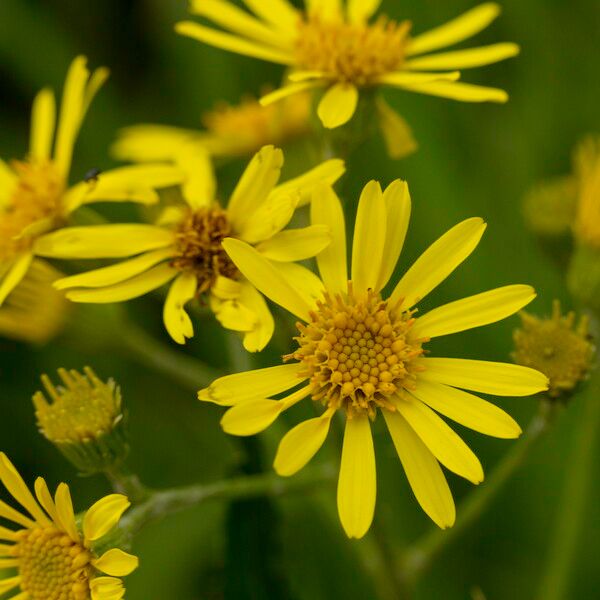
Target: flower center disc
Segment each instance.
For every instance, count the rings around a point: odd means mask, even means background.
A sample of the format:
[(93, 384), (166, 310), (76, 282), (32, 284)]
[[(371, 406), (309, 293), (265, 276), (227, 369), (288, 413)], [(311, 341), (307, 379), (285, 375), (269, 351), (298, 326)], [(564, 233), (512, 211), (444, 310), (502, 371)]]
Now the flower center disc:
[(193, 271), (198, 279), (198, 294), (206, 292), (215, 282), (218, 276), (222, 276), (234, 279), (239, 272), (222, 247), (222, 240), (231, 235), (231, 227), (225, 211), (218, 208), (210, 209), (200, 209), (189, 213), (176, 231), (176, 247), (178, 254), (172, 261), (173, 266), (182, 271)]
[(372, 84), (377, 77), (398, 69), (404, 60), (411, 24), (407, 21), (396, 23), (382, 17), (373, 24), (352, 24), (339, 21), (322, 21), (317, 15), (300, 22), (296, 45), (296, 60), (302, 70), (321, 71), (332, 76), (338, 81), (362, 86)]
[(347, 297), (325, 295), (324, 301), (318, 304), (318, 310), (311, 313), (311, 322), (306, 325), (299, 324), (298, 350), (285, 358), (293, 358), (304, 363), (306, 370), (302, 375), (309, 375), (312, 386), (312, 397), (335, 409), (343, 407), (349, 413), (367, 413), (372, 419), (378, 407), (395, 409), (389, 398), (404, 388), (413, 388), (419, 368), (414, 362), (422, 353), (422, 340), (410, 340), (409, 333), (414, 321), (411, 311), (397, 312), (389, 308), (379, 295), (369, 291), (365, 299), (356, 299), (350, 291)]
[(17, 542), (13, 550), (19, 562), (20, 587), (30, 600), (88, 600), (90, 593), (89, 580), (91, 569), (89, 552), (79, 544), (75, 543), (65, 534), (54, 527), (21, 530), (17, 535)]
[(39, 163), (13, 161), (12, 166), (19, 178), (15, 189), (4, 210), (0, 215), (0, 259), (9, 259), (27, 247), (28, 239), (16, 239), (27, 226), (47, 217), (60, 215), (60, 200), (64, 189), (62, 180), (51, 162)]

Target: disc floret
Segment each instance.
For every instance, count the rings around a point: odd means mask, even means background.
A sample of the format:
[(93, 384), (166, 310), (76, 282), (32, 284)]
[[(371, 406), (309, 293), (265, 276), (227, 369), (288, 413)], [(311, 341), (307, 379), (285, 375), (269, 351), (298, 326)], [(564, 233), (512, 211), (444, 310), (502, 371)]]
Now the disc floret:
[(391, 306), (377, 294), (371, 291), (362, 296), (355, 295), (350, 284), (348, 295), (333, 295), (326, 293), (323, 300), (317, 303), (317, 310), (311, 311), (309, 324), (297, 324), (300, 334), (296, 339), (300, 348), (285, 358), (299, 360), (307, 369), (299, 374), (303, 377), (309, 377), (312, 388), (312, 398), (335, 410), (344, 408), (350, 417), (356, 413), (366, 413), (373, 419), (377, 408), (395, 409), (390, 397), (399, 393), (404, 389), (414, 388), (419, 367), (416, 360), (423, 354), (422, 343), (427, 340), (412, 339), (410, 333), (414, 320), (412, 311), (401, 311)]

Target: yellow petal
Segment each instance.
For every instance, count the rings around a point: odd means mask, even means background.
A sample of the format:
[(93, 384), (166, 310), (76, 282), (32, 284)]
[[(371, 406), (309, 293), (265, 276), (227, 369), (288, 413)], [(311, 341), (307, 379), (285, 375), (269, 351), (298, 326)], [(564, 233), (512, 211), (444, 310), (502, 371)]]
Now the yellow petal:
[(330, 242), (330, 234), (327, 226), (323, 225), (313, 225), (308, 227), (297, 229), (290, 229), (281, 232), (269, 239), (259, 244), (256, 248), (260, 253), (268, 259), (285, 262), (290, 262), (303, 260), (316, 255), (324, 249)]
[(211, 289), (211, 294), (222, 300), (237, 299), (240, 295), (242, 288), (242, 284), (238, 281), (222, 276), (218, 276), (214, 284)]
[(272, 263), (267, 260), (256, 250), (244, 242), (232, 238), (228, 238), (223, 241), (223, 246), (229, 256), (247, 279), (260, 291), (266, 296), (293, 314), (308, 322), (311, 307), (296, 290), (285, 281)]
[(63, 529), (73, 541), (79, 543), (80, 541), (79, 534), (77, 528), (74, 511), (69, 488), (65, 483), (61, 483), (57, 488), (55, 496), (55, 504), (58, 518)]
[(271, 24), (273, 27), (291, 34), (295, 34), (297, 27), (297, 23), (300, 16), (297, 10), (286, 0), (242, 0), (254, 13), (265, 21)]
[(387, 218), (386, 207), (380, 185), (375, 181), (370, 181), (363, 189), (359, 202), (355, 225), (352, 252), (352, 263), (351, 276), (355, 291), (359, 293), (364, 293), (369, 289), (376, 289), (378, 278), (383, 258), (383, 252), (386, 239), (386, 222)]
[(454, 82), (460, 79), (460, 71), (432, 73), (423, 73), (407, 71), (398, 71), (385, 74), (378, 78), (377, 83), (389, 85), (395, 87), (410, 89), (409, 86), (430, 84), (436, 82)]
[(272, 337), (275, 325), (273, 317), (262, 295), (248, 282), (243, 282), (242, 291), (240, 297), (240, 303), (249, 308), (255, 315), (256, 321), (251, 331), (246, 332), (243, 338), (243, 344), (245, 349), (250, 352), (258, 352), (264, 349)]
[(347, 15), (350, 22), (357, 23), (362, 23), (369, 20), (379, 8), (381, 4), (381, 0), (348, 0), (347, 7)]
[[(9, 541), (14, 541), (16, 538), (16, 533), (13, 531), (4, 527), (0, 526), (0, 540)], [(13, 547), (9, 546), (9, 553), (6, 555), (10, 555), (10, 551)]]
[(471, 254), (478, 244), (486, 226), (481, 218), (472, 218), (464, 221), (455, 226), (443, 235), (424, 252), (403, 276), (392, 293), (390, 300), (392, 304), (401, 300), (401, 307), (407, 310), (423, 298), (448, 276)]
[(227, 208), (229, 218), (236, 231), (242, 230), (247, 220), (266, 199), (278, 180), (284, 160), (282, 151), (272, 146), (264, 146), (251, 160), (240, 179), (233, 192)]
[(337, 492), (338, 513), (343, 527), (349, 538), (360, 538), (364, 536), (370, 527), (374, 514), (376, 495), (376, 471), (374, 450), (369, 418), (363, 414), (347, 419), (345, 430)]
[(0, 581), (0, 594), (6, 593), (21, 584), (21, 576), (19, 575), (14, 577), (8, 578)]
[(232, 35), (189, 21), (183, 21), (175, 24), (175, 31), (179, 34), (183, 35), (224, 50), (284, 65), (290, 65), (294, 62), (292, 53), (272, 48), (267, 45), (246, 40), (236, 35)]
[(327, 291), (333, 294), (345, 293), (347, 289), (348, 273), (347, 269), (346, 238), (344, 215), (340, 200), (330, 186), (323, 184), (314, 189), (311, 207), (311, 223), (328, 226), (331, 237), (331, 242), (317, 257), (317, 263), (321, 277)]
[(130, 502), (126, 496), (119, 494), (111, 494), (96, 502), (86, 513), (83, 520), (83, 532), (86, 541), (95, 541), (103, 537), (117, 525), (123, 514), (130, 506)]
[(418, 362), (426, 369), (419, 376), (419, 380), (432, 381), (477, 392), (501, 396), (528, 396), (548, 389), (548, 378), (537, 370), (522, 366), (504, 363), (452, 358), (425, 358)]
[(324, 86), (326, 82), (320, 79), (318, 80), (302, 81), (288, 84), (266, 94), (259, 99), (260, 104), (265, 107), (287, 98), (292, 95), (301, 93)]
[(219, 322), (224, 328), (239, 332), (248, 332), (253, 330), (256, 324), (257, 318), (254, 312), (243, 304), (239, 302), (239, 299), (227, 300), (221, 300), (215, 297), (211, 296), (210, 301), (210, 306)]
[(269, 197), (254, 210), (252, 215), (247, 220), (244, 225), (238, 232), (239, 238), (249, 243), (256, 243), (269, 239), (277, 234), (288, 224), (292, 217), (296, 208), (299, 197), (296, 195), (291, 195), (283, 197), (278, 195)]
[(114, 548), (107, 551), (99, 558), (92, 562), (93, 566), (100, 571), (110, 576), (121, 577), (131, 574), (139, 565), (139, 559), (135, 556)]
[(127, 301), (141, 296), (151, 291), (160, 287), (175, 277), (179, 273), (168, 264), (162, 264), (123, 282), (101, 288), (78, 289), (74, 289), (67, 292), (66, 297), (73, 302), (86, 303), (109, 303)]
[(91, 596), (92, 600), (122, 600), (125, 593), (125, 589), (122, 580), (114, 577), (94, 577), (90, 582)]
[(178, 166), (157, 163), (155, 164), (131, 165), (108, 170), (103, 172), (99, 175), (96, 187), (97, 194), (100, 195), (103, 187), (125, 189), (137, 186), (141, 186), (153, 188), (163, 188), (175, 186), (184, 182), (186, 174), (182, 168)]
[(9, 200), (13, 193), (13, 191), (18, 182), (18, 178), (12, 169), (0, 158), (0, 209)]
[(383, 136), (388, 154), (393, 159), (402, 159), (412, 154), (418, 149), (418, 145), (414, 137), (412, 130), (406, 120), (393, 109), (381, 98), (381, 97), (376, 100), (376, 105), (379, 121), (379, 128)]
[(269, 397), (291, 389), (305, 380), (307, 376), (300, 376), (300, 372), (304, 370), (302, 363), (292, 363), (228, 375), (215, 380), (209, 387), (202, 390), (197, 394), (200, 400), (212, 402), (224, 406), (232, 406), (252, 399)]
[(35, 522), (19, 512), (0, 500), (0, 516), (2, 518), (21, 525), (26, 528), (31, 528), (36, 526)]
[(56, 113), (55, 97), (51, 89), (43, 89), (37, 95), (34, 100), (32, 111), (30, 141), (29, 153), (31, 158), (37, 161), (46, 161), (50, 159), (52, 141), (54, 136)]
[(466, 12), (460, 16), (434, 29), (414, 37), (411, 41), (407, 51), (408, 56), (419, 54), (458, 43), (475, 35), (487, 27), (500, 13), (500, 6), (492, 2), (486, 2)]
[(209, 207), (213, 204), (216, 192), (216, 181), (212, 163), (207, 151), (203, 148), (196, 145), (194, 148), (179, 152), (176, 156), (177, 163), (185, 172), (187, 176), (182, 188), (183, 195), (186, 202), (192, 209), (197, 209)]
[(411, 201), (407, 183), (400, 180), (394, 180), (386, 189), (383, 194), (383, 198), (387, 215), (385, 241), (382, 256), (381, 267), (375, 289), (379, 291), (384, 288), (394, 271), (404, 243), (409, 223), (411, 210)]
[(304, 421), (287, 432), (280, 442), (274, 462), (274, 469), (281, 476), (291, 476), (303, 468), (314, 456), (322, 446), (327, 436), (334, 411), (328, 410), (322, 416)]
[(58, 280), (52, 285), (59, 290), (78, 287), (95, 288), (108, 286), (125, 281), (130, 278), (146, 271), (160, 262), (174, 256), (174, 248), (167, 248), (145, 253), (132, 259), (109, 266), (64, 278)]
[(45, 480), (39, 476), (35, 482), (35, 488), (36, 496), (40, 504), (56, 524), (60, 523), (56, 507)]
[(406, 62), (402, 67), (410, 70), (414, 69), (419, 70), (429, 70), (460, 69), (477, 67), (495, 63), (517, 55), (520, 50), (519, 45), (512, 43), (499, 43), (491, 45), (477, 48), (472, 48), (426, 56), (413, 59)]
[(8, 296), (25, 277), (33, 259), (33, 254), (29, 253), (25, 253), (18, 256), (14, 261), (0, 282), (0, 307), (2, 305)]
[(287, 79), (292, 82), (301, 82), (312, 79), (317, 79), (324, 80), (331, 79), (332, 75), (325, 71), (311, 70), (294, 70), (287, 74)]
[(359, 95), (357, 88), (350, 84), (338, 83), (328, 89), (319, 103), (317, 110), (318, 116), (325, 128), (331, 129), (336, 128), (346, 123), (351, 119), (355, 112), (358, 101)]
[(252, 400), (233, 406), (226, 412), (221, 420), (221, 425), (224, 431), (229, 434), (239, 436), (248, 436), (257, 434), (270, 426), (284, 409), (283, 402), (275, 400), (262, 399), (260, 400)]
[(446, 304), (430, 311), (416, 321), (412, 333), (416, 338), (425, 337), (431, 338), (450, 334), (497, 322), (515, 313), (528, 304), (536, 297), (534, 289), (527, 285), (509, 285), (472, 296)]
[(342, 5), (342, 0), (306, 0), (307, 11), (310, 15), (314, 15), (323, 20), (341, 21), (344, 16)]
[(476, 484), (484, 480), (483, 470), (478, 459), (459, 436), (437, 415), (423, 403), (408, 394), (396, 401), (396, 408), (416, 433), (439, 461), (450, 470)]
[(505, 91), (501, 89), (463, 83), (433, 82), (424, 84), (408, 84), (401, 86), (405, 89), (414, 92), (451, 99), (464, 102), (489, 102), (504, 103), (508, 101), (508, 95)]
[(410, 391), (413, 395), (436, 411), (464, 426), (484, 434), (505, 439), (517, 438), (522, 432), (518, 424), (505, 412), (493, 404), (466, 392), (441, 384), (430, 381), (420, 381), (416, 388)]
[(291, 195), (295, 195), (299, 197), (297, 206), (303, 206), (311, 201), (315, 189), (320, 188), (325, 184), (332, 187), (345, 172), (345, 164), (343, 160), (339, 159), (329, 159), (298, 176), (276, 186), (271, 193), (271, 197), (281, 197)]
[(452, 526), (455, 522), (456, 512), (453, 498), (445, 477), (436, 459), (431, 452), (402, 416), (397, 412), (382, 410), (389, 431), (410, 485), (417, 500), (425, 512), (440, 528), (445, 529)]
[(7, 456), (2, 452), (0, 452), (0, 478), (7, 490), (11, 495), (22, 507), (26, 509), (33, 518), (42, 526), (50, 524), (50, 521), (33, 496), (22, 478)]
[(172, 160), (182, 147), (191, 142), (197, 141), (201, 134), (197, 131), (163, 125), (147, 124), (142, 124), (124, 128), (118, 131), (118, 138), (111, 148), (111, 155), (118, 160), (139, 162)]
[(197, 279), (194, 273), (189, 272), (180, 274), (171, 285), (163, 309), (163, 320), (166, 328), (173, 340), (180, 344), (185, 344), (186, 338), (191, 338), (194, 334), (193, 326), (190, 318), (185, 310), (185, 304), (195, 297), (197, 286)]
[(79, 227), (69, 227), (45, 235), (38, 239), (34, 246), (34, 250), (37, 255), (63, 259), (106, 258), (116, 258), (125, 257), (173, 245), (174, 237), (173, 232), (167, 229), (143, 224), (110, 224)]
[(310, 270), (300, 264), (277, 262), (273, 264), (280, 277), (301, 296), (304, 302), (311, 307), (315, 307), (317, 302), (323, 299), (325, 289), (322, 281)]

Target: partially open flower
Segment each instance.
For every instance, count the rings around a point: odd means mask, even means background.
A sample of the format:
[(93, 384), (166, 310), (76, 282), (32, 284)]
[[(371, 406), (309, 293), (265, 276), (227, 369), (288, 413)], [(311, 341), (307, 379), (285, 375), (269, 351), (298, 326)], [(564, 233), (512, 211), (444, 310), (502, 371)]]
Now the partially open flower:
[(55, 387), (47, 375), (41, 377), (49, 399), (40, 391), (36, 392), (33, 397), (39, 431), (52, 443), (85, 475), (109, 469), (123, 460), (128, 452), (128, 445), (125, 435), (121, 393), (114, 381), (102, 382), (90, 367), (84, 367), (84, 374), (71, 370), (59, 369), (58, 373), (62, 381), (62, 386)]
[(577, 324), (575, 313), (570, 312), (564, 316), (561, 313), (560, 302), (554, 301), (552, 315), (547, 318), (539, 318), (527, 312), (521, 312), (522, 326), (514, 332), (515, 349), (513, 355), (515, 362), (521, 365), (533, 368), (545, 374), (549, 380), (548, 395), (555, 398), (571, 394), (578, 383), (585, 379), (591, 366), (594, 353), (594, 348), (589, 338), (587, 317), (582, 316)]

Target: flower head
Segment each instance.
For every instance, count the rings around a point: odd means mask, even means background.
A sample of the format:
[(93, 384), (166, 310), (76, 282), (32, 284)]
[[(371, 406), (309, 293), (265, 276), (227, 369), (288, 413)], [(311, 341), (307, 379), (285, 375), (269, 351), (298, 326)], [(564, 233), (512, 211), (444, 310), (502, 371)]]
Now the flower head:
[(179, 33), (226, 50), (288, 66), (290, 84), (264, 97), (261, 101), (266, 104), (306, 90), (321, 89), (326, 90), (318, 106), (318, 114), (325, 127), (332, 128), (342, 125), (351, 119), (356, 109), (360, 90), (389, 86), (415, 92), (470, 102), (492, 101), (505, 103), (507, 96), (503, 90), (456, 82), (460, 75), (459, 69), (488, 65), (516, 55), (520, 49), (515, 44), (507, 43), (435, 54), (426, 53), (456, 44), (475, 35), (488, 26), (501, 11), (496, 3), (484, 3), (442, 26), (416, 36), (412, 36), (412, 24), (408, 21), (396, 22), (384, 16), (373, 19), (381, 1), (349, 0), (344, 4), (338, 1), (305, 2), (306, 8), (299, 11), (286, 0), (244, 0), (252, 15), (236, 7), (226, 0), (192, 0), (190, 11), (224, 28), (220, 30), (188, 21), (177, 24), (176, 29)]
[(169, 126), (145, 124), (128, 127), (120, 132), (119, 138), (113, 147), (113, 153), (117, 159), (138, 162), (171, 159), (177, 156), (186, 144), (197, 144), (216, 157), (249, 156), (260, 150), (263, 146), (271, 144), (281, 146), (308, 133), (310, 126), (310, 114), (311, 98), (309, 93), (302, 93), (290, 97), (279, 103), (263, 107), (255, 98), (246, 97), (238, 105), (220, 104), (202, 116), (205, 131), (184, 129)]
[(554, 301), (552, 315), (548, 318), (542, 319), (526, 312), (521, 312), (522, 326), (514, 332), (515, 349), (513, 355), (516, 363), (537, 369), (546, 375), (549, 380), (548, 394), (555, 398), (570, 394), (581, 381), (585, 379), (591, 366), (594, 353), (594, 348), (589, 338), (588, 321), (587, 317), (581, 317), (577, 325), (574, 311), (562, 316), (560, 302)]
[(546, 376), (530, 368), (502, 363), (425, 356), (428, 340), (499, 321), (518, 311), (536, 296), (528, 285), (509, 285), (452, 302), (417, 317), (416, 305), (462, 263), (476, 247), (486, 226), (478, 217), (461, 222), (432, 244), (400, 279), (389, 296), (382, 293), (394, 271), (408, 228), (410, 201), (407, 184), (396, 180), (383, 193), (378, 183), (370, 182), (361, 194), (355, 227), (350, 278), (346, 266), (346, 238), (342, 208), (333, 190), (323, 187), (314, 191), (311, 209), (313, 225), (327, 225), (332, 233), (332, 243), (316, 256), (321, 277), (307, 281), (282, 279), (261, 254), (241, 240), (225, 239), (224, 247), (239, 270), (267, 296), (299, 318), (297, 348), (284, 358), (284, 365), (226, 376), (199, 392), (199, 399), (231, 407), (221, 421), (226, 432), (249, 436), (267, 427), (285, 410), (307, 397), (323, 408), (321, 415), (295, 426), (282, 439), (273, 465), (279, 474), (289, 476), (301, 469), (316, 453), (325, 440), (333, 414), (341, 411), (346, 421), (338, 488), (338, 512), (348, 537), (362, 537), (369, 528), (374, 512), (376, 489), (375, 461), (370, 422), (382, 414), (415, 495), (426, 513), (442, 528), (453, 525), (455, 514), (454, 502), (439, 464), (475, 483), (483, 481), (483, 470), (476, 456), (436, 413), (483, 433), (502, 438), (517, 438), (521, 430), (515, 421), (498, 407), (468, 392), (508, 396), (526, 396), (547, 388)]
[(45, 248), (48, 253), (61, 258), (109, 258), (136, 257), (111, 266), (66, 278), (56, 283), (57, 288), (68, 289), (67, 297), (73, 301), (102, 303), (123, 301), (140, 296), (171, 282), (163, 313), (165, 326), (173, 339), (180, 343), (193, 336), (193, 325), (185, 309), (186, 303), (194, 299), (207, 300), (223, 327), (243, 333), (245, 347), (251, 351), (262, 350), (273, 334), (273, 318), (263, 298), (252, 284), (242, 276), (222, 247), (223, 238), (234, 237), (252, 244), (262, 256), (271, 261), (274, 269), (286, 279), (299, 273), (313, 274), (292, 262), (313, 256), (328, 244), (330, 237), (326, 227), (319, 225), (282, 231), (292, 217), (296, 207), (308, 201), (312, 189), (319, 183), (333, 184), (344, 171), (343, 161), (334, 160), (327, 161), (294, 179), (278, 185), (283, 159), (282, 151), (269, 145), (258, 152), (249, 164), (233, 192), (228, 204), (224, 207), (217, 201), (214, 178), (207, 156), (196, 149), (178, 154), (177, 163), (187, 175), (182, 191), (186, 204), (167, 207), (155, 225), (130, 224), (69, 228), (49, 236)]
[[(35, 255), (43, 256), (43, 240), (47, 233), (65, 226), (71, 214), (81, 205), (100, 200), (109, 201), (129, 200), (145, 203), (155, 202), (159, 199), (150, 186), (161, 182), (178, 183), (181, 176), (170, 166), (146, 167), (142, 173), (138, 168), (120, 169), (104, 173), (99, 179), (89, 182), (83, 181), (69, 188), (69, 175), (75, 142), (88, 109), (94, 97), (108, 77), (108, 70), (102, 67), (91, 74), (86, 67), (86, 59), (80, 55), (72, 62), (66, 79), (55, 137), (56, 111), (54, 93), (48, 89), (40, 91), (33, 102), (29, 153), (24, 161), (14, 161), (9, 165), (0, 160), (0, 306), (26, 275)], [(51, 144), (56, 136), (53, 154)]]
[(0, 479), (7, 490), (24, 511), (14, 509), (3, 502), (0, 503), (0, 517), (17, 526), (17, 530), (0, 526), (1, 554), (1, 567), (17, 574), (8, 574), (4, 570), (0, 585), (0, 593), (10, 592), (18, 588), (21, 592), (15, 597), (36, 600), (121, 600), (125, 593), (121, 577), (128, 575), (138, 567), (138, 558), (114, 547), (98, 557), (93, 545), (114, 528), (130, 504), (126, 497), (118, 494), (109, 495), (97, 502), (84, 514), (80, 531), (75, 515), (68, 485), (60, 483), (53, 499), (44, 479), (38, 478), (35, 483), (35, 498), (31, 493), (20, 475), (4, 453), (0, 453)]

